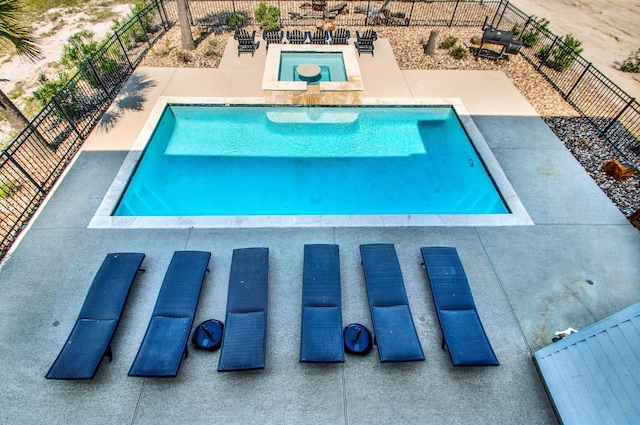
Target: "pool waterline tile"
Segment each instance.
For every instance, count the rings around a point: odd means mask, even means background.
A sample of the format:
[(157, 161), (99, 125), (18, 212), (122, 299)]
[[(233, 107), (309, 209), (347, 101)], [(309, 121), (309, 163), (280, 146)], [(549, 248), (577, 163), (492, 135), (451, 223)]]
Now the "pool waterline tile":
[(271, 227), (400, 227), (423, 226), (497, 226), (532, 225), (533, 222), (464, 105), (460, 99), (416, 99), (364, 99), (369, 106), (381, 105), (388, 106), (448, 106), (453, 108), (511, 213), (507, 214), (487, 214), (453, 215), (433, 214), (362, 215), (291, 215), (217, 216), (139, 216), (133, 217), (111, 216), (131, 176), (167, 105), (224, 106), (239, 105), (264, 105), (264, 98), (206, 98), (160, 97), (151, 111), (148, 118), (90, 223), (88, 228), (248, 228)]

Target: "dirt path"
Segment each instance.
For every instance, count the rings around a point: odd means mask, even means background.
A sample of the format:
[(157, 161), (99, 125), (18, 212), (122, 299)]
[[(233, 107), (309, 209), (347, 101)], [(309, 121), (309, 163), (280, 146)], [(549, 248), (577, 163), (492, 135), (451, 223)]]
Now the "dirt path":
[(619, 85), (622, 89), (635, 98), (640, 100), (640, 74), (622, 72), (614, 68), (614, 63), (623, 61), (633, 52), (640, 48), (640, 0), (511, 0), (512, 4), (528, 14), (546, 18), (550, 21), (549, 29), (554, 33), (561, 36), (568, 33), (572, 34), (582, 41), (584, 50), (581, 54), (604, 74)]

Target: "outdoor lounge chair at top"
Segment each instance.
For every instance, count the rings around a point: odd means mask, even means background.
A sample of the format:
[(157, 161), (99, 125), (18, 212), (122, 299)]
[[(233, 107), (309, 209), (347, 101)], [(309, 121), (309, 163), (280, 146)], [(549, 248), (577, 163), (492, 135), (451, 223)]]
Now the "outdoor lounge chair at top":
[(283, 40), (284, 36), (284, 31), (272, 30), (268, 30), (270, 31), (265, 30), (263, 33), (262, 38), (265, 40), (266, 44), (266, 49), (268, 49), (270, 44), (281, 44)]
[(443, 346), (448, 348), (454, 366), (476, 366), (499, 365), (498, 361), (488, 339), (477, 312), (475, 303), (468, 282), (467, 278), (455, 248), (447, 247), (422, 247), (421, 251), (428, 277), (434, 302), (443, 333)]
[(377, 34), (373, 29), (368, 29), (361, 35), (356, 29), (356, 36), (357, 40), (353, 43), (357, 49), (359, 54), (363, 52), (374, 54), (374, 43), (377, 39)]
[(321, 29), (317, 29), (313, 32), (307, 31), (305, 36), (309, 39), (311, 44), (327, 44), (329, 37), (329, 32)]
[(349, 39), (351, 35), (350, 30), (342, 28), (338, 28), (335, 32), (336, 33), (330, 32), (330, 44), (339, 45), (347, 45)]
[(269, 252), (268, 248), (247, 248), (243, 249), (234, 249), (229, 280), (225, 326), (218, 366), (218, 371), (228, 371), (258, 369), (263, 369), (265, 365), (267, 310), (268, 284), (268, 268)]
[(202, 286), (210, 258), (210, 252), (194, 251), (176, 251), (170, 263), (161, 286), (152, 315), (143, 340), (128, 374), (130, 376), (172, 377), (177, 375), (183, 356), (188, 356), (187, 345)]
[(238, 56), (240, 56), (240, 53), (246, 52), (250, 52), (253, 56), (255, 51), (259, 46), (259, 41), (255, 42), (255, 37), (256, 31), (254, 30), (250, 35), (247, 30), (241, 28), (235, 30), (234, 35), (234, 39), (238, 40)]
[(400, 267), (393, 244), (369, 244), (367, 245), (360, 245), (360, 249), (375, 337), (381, 362), (394, 362), (424, 360), (425, 356), (422, 350), (410, 310)]
[(344, 345), (342, 329), (340, 263), (338, 245), (313, 244), (304, 246), (303, 284), (302, 291), (302, 311), (300, 353), (300, 362), (344, 362)]
[(291, 31), (287, 31), (286, 36), (290, 44), (304, 44), (308, 35), (307, 33), (304, 33), (298, 29), (295, 29)]
[(100, 364), (105, 356), (112, 360), (111, 342), (118, 325), (135, 276), (139, 270), (145, 255), (141, 253), (111, 253), (106, 256), (91, 285), (72, 331), (57, 358), (46, 375), (46, 379), (88, 379), (94, 377)]

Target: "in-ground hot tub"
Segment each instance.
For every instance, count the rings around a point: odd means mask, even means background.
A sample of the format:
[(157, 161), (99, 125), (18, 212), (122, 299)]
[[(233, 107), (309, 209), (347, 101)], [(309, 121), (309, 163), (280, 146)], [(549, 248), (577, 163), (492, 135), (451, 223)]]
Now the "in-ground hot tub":
[[(267, 98), (273, 99), (275, 103), (314, 104), (319, 103), (332, 104), (359, 103), (360, 96), (364, 88), (355, 48), (351, 45), (314, 45), (310, 44), (300, 45), (270, 44), (264, 69), (262, 88)], [(298, 76), (296, 70), (297, 66), (308, 63), (318, 65), (321, 70), (321, 78), (317, 81), (306, 81)]]

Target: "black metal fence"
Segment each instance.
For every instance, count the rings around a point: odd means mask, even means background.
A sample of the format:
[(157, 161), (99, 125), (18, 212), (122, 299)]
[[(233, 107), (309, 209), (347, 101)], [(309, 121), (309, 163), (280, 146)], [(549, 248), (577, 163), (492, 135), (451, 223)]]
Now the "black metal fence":
[[(334, 18), (337, 26), (481, 26), (487, 17), (490, 26), (516, 32), (525, 43), (521, 53), (598, 131), (626, 160), (640, 168), (640, 106), (637, 102), (583, 58), (568, 48), (562, 39), (549, 31), (539, 22), (504, 0), (409, 0), (405, 1), (337, 0), (272, 0), (265, 3), (280, 9), (280, 26), (314, 26), (319, 19)], [(0, 155), (0, 259), (4, 256), (12, 243), (69, 162), (153, 43), (178, 20), (175, 0), (153, 0), (143, 10), (131, 18), (104, 43), (97, 52), (36, 116), (32, 121)], [(248, 25), (255, 25), (253, 18), (260, 2), (253, 0), (187, 0), (188, 11), (192, 25), (224, 27), (228, 16), (234, 13), (244, 16)]]
[(5, 255), (11, 244), (55, 183), (57, 179), (94, 127), (149, 48), (168, 28), (168, 20), (161, 0), (155, 0), (120, 27), (78, 71), (59, 92), (55, 94), (31, 122), (0, 155), (0, 259)]
[[(280, 12), (279, 22), (282, 27), (299, 26), (314, 26), (319, 19), (334, 19), (337, 26), (349, 26), (353, 27), (373, 25), (396, 26), (481, 26), (486, 16), (493, 17), (506, 3), (499, 0), (427, 0), (384, 1), (362, 0), (269, 0), (264, 2), (267, 6), (276, 6)], [(224, 26), (226, 17), (234, 13), (242, 14), (246, 19), (244, 25), (256, 25), (254, 15), (261, 2), (254, 0), (187, 0), (191, 25), (216, 26)], [(177, 13), (174, 0), (164, 0), (172, 20), (177, 21)]]
[(580, 114), (584, 116), (621, 156), (640, 170), (640, 104), (581, 56), (577, 54), (565, 43), (563, 38), (552, 33), (539, 22), (505, 1), (505, 5), (501, 12), (495, 15), (490, 22), (491, 26), (508, 31), (514, 31), (524, 43), (521, 53), (562, 95)]

